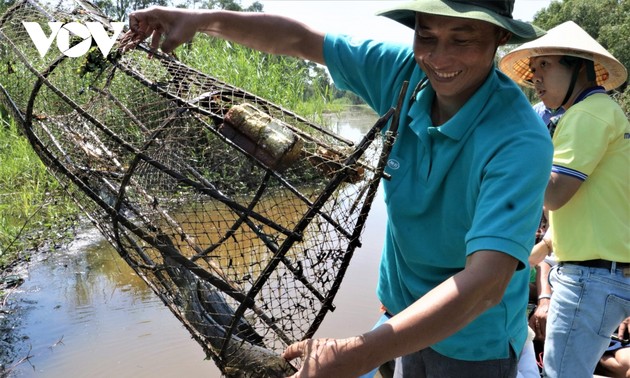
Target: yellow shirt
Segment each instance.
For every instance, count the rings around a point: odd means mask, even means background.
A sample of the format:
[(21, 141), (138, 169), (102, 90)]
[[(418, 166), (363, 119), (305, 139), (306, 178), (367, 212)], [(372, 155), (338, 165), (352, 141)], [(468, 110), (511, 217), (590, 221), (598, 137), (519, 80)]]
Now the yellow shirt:
[(573, 176), (584, 181), (573, 197), (560, 209), (550, 212), (550, 220), (554, 249), (559, 261), (581, 261), (595, 259), (602, 259), (620, 262), (630, 262), (630, 123), (617, 103), (605, 94), (593, 94), (568, 109), (560, 121), (553, 138), (554, 154), (552, 171)]

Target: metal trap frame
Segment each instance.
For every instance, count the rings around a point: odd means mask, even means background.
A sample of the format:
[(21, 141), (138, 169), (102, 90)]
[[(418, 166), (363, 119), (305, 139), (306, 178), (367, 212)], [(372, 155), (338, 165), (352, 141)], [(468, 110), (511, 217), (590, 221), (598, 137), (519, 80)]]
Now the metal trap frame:
[(333, 301), (356, 248), (396, 135), (398, 113), (393, 108), (378, 121), (357, 145), (298, 115), (253, 94), (212, 77), (157, 51), (150, 60), (146, 43), (123, 55), (114, 49), (106, 58), (95, 48), (81, 58), (71, 58), (52, 50), (40, 58), (22, 22), (98, 22), (111, 32), (111, 21), (89, 2), (60, 3), (54, 10), (32, 0), (22, 0), (0, 17), (0, 102), (22, 129), (38, 155), (94, 225), (101, 231), (122, 257), (171, 310), (227, 377), (280, 377), (296, 371), (302, 361), (287, 362), (279, 355), (289, 344), (313, 336), (327, 313), (334, 309)]

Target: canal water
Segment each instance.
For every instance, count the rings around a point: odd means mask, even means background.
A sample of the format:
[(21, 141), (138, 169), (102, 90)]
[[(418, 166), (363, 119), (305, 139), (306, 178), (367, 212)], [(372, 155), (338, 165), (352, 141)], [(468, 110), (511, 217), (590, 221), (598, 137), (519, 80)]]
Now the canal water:
[[(134, 272), (125, 263), (95, 229), (86, 228), (69, 245), (34, 260), (22, 274), (26, 281), (8, 296), (8, 300), (19, 316), (14, 328), (11, 341), (0, 344), (0, 348), (10, 348), (16, 360), (3, 368), (9, 371), (8, 377), (40, 377), (51, 378), (84, 377), (198, 377), (213, 378), (222, 376), (212, 360), (206, 360), (202, 349), (170, 311)], [(346, 337), (358, 334), (370, 329), (378, 317), (379, 304), (375, 297), (377, 270), (384, 231), (385, 213), (382, 197), (380, 193), (375, 200), (362, 237), (362, 247), (357, 250), (335, 301), (336, 310), (328, 314), (315, 337)], [(331, 122), (337, 133), (357, 142), (374, 123), (377, 117), (371, 111), (361, 108), (354, 108), (331, 118)]]

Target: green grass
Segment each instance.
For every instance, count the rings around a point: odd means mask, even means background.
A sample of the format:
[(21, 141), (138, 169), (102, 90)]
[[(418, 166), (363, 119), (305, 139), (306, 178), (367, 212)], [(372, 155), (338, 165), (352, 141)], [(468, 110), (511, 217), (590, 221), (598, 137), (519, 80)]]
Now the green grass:
[[(62, 240), (80, 213), (57, 182), (47, 170), (17, 126), (6, 118), (2, 118), (0, 108), (0, 272), (18, 259), (28, 258), (29, 252), (45, 244), (55, 244)], [(202, 35), (198, 35), (193, 44), (180, 47), (176, 52), (181, 61), (198, 70), (277, 104), (322, 124), (322, 113), (341, 110), (347, 103), (343, 98), (334, 100), (334, 91), (324, 70), (317, 65), (292, 58), (269, 55)], [(69, 83), (74, 93), (85, 86), (90, 79), (90, 73), (82, 78), (73, 73), (69, 76), (73, 78)], [(12, 82), (13, 93), (29, 93), (33, 83), (27, 81)], [(125, 91), (133, 93), (133, 85), (127, 85), (118, 95), (123, 96)], [(0, 81), (16, 80), (15, 76), (5, 77)], [(21, 87), (25, 90), (15, 89)]]
[(0, 270), (19, 259), (27, 259), (30, 253), (47, 242), (52, 243), (62, 239), (66, 231), (73, 223), (78, 211), (70, 200), (64, 194), (58, 183), (49, 173), (24, 136), (19, 131), (15, 123), (0, 115)]
[(179, 59), (186, 64), (223, 81), (264, 98), (304, 116), (308, 116), (315, 122), (321, 121), (321, 114), (326, 111), (333, 111), (340, 110), (342, 106), (333, 101), (332, 88), (323, 71), (314, 64), (290, 57), (274, 56), (221, 40), (214, 39), (200, 33), (191, 44), (180, 47), (176, 52)]

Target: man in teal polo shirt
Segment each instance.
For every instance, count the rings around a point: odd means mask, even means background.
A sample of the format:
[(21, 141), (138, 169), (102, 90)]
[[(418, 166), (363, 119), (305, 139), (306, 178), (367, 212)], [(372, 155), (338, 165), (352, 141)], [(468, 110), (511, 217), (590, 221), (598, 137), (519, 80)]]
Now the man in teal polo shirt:
[(543, 32), (510, 17), (515, 0), (494, 1), (416, 0), (381, 13), (416, 30), (414, 46), (372, 41), (360, 41), (344, 36), (321, 33), (291, 19), (265, 14), (154, 8), (130, 14), (130, 30), (123, 43), (130, 46), (153, 35), (153, 47), (169, 52), (199, 32), (226, 39), (266, 52), (299, 57), (328, 66), (336, 85), (359, 95), (380, 115), (395, 105), (404, 80), (411, 84), (403, 109), (398, 137), (388, 163), (389, 181), (383, 182), (388, 212), (387, 232), (380, 271), (378, 297), (392, 316), (385, 323), (360, 336), (343, 339), (306, 340), (292, 345), (283, 354), (288, 359), (303, 357), (303, 364), (296, 377), (351, 377), (366, 373), (395, 357), (397, 377), (516, 377), (516, 362), (527, 335), (526, 310), (529, 272), (527, 260), (541, 215), (543, 194), (551, 168), (552, 148), (549, 133), (518, 87), (493, 66), (497, 47), (506, 43), (519, 43), (536, 38)]

